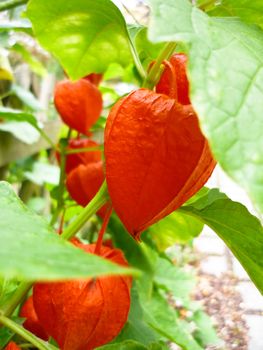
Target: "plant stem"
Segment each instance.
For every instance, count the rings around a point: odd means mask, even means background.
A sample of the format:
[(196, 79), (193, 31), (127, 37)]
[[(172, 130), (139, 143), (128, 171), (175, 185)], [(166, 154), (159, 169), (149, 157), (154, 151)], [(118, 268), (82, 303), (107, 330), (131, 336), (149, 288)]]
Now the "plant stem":
[(107, 211), (102, 224), (101, 228), (99, 232), (98, 237), (96, 244), (96, 246), (94, 252), (95, 254), (99, 255), (100, 253), (101, 245), (102, 247), (103, 237), (105, 232), (113, 209), (111, 204), (110, 204)]
[(215, 0), (206, 0), (208, 1), (204, 1), (198, 6), (199, 8), (200, 9), (204, 11), (209, 7), (215, 4)]
[(83, 210), (80, 214), (64, 231), (61, 236), (63, 238), (68, 240), (74, 236), (90, 217), (93, 215), (107, 202), (108, 198), (106, 181), (104, 181), (101, 187), (95, 196), (88, 204)]
[(163, 61), (169, 59), (173, 52), (174, 52), (176, 45), (176, 43), (172, 42), (168, 42), (160, 53), (145, 79), (143, 85), (143, 87), (150, 89), (154, 89), (153, 88), (157, 83), (159, 79), (161, 72), (161, 66)]
[(30, 0), (7, 0), (3, 2), (0, 5), (0, 11), (3, 11), (11, 9), (15, 7), (20, 6), (25, 4)]
[(32, 286), (32, 283), (30, 282), (21, 282), (20, 284), (14, 293), (8, 301), (1, 309), (2, 314), (3, 314), (7, 317), (12, 315), (17, 306), (26, 295)]
[(66, 151), (67, 156), (68, 154), (72, 154), (88, 152), (101, 151), (103, 148), (103, 146), (98, 146), (96, 147), (91, 147), (75, 149), (70, 149)]
[(49, 344), (40, 339), (12, 320), (5, 316), (1, 315), (0, 316), (0, 323), (2, 324), (20, 336), (27, 341), (28, 341), (40, 350), (49, 350), (54, 349), (58, 350), (57, 348), (52, 345)]
[(58, 217), (64, 205), (64, 200), (63, 196), (64, 192), (65, 174), (66, 156), (66, 154), (65, 154), (68, 141), (66, 138), (65, 142), (60, 142), (60, 176), (59, 180), (58, 193), (57, 206), (54, 212), (49, 225), (53, 226), (57, 220)]
[(137, 52), (129, 35), (129, 42), (131, 51), (134, 61), (136, 67), (138, 72), (140, 75), (142, 79), (146, 79), (146, 73), (143, 67)]
[(36, 129), (40, 134), (48, 143), (49, 145), (50, 143), (51, 148), (56, 149), (57, 149), (57, 147), (49, 137), (44, 131), (43, 129), (38, 126), (35, 126)]

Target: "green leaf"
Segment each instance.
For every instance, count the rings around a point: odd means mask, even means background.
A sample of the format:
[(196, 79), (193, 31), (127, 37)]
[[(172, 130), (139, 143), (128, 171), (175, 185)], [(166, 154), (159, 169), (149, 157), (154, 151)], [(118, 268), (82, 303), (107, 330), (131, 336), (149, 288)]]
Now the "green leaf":
[(201, 310), (199, 310), (194, 313), (192, 319), (195, 323), (197, 327), (197, 330), (196, 330), (194, 335), (197, 340), (204, 346), (209, 346), (216, 345), (223, 346), (223, 342), (219, 339), (213, 326), (210, 317), (205, 313)]
[(144, 300), (143, 305), (144, 312), (146, 319), (147, 323), (160, 334), (180, 346), (185, 350), (203, 350), (188, 331), (187, 333), (186, 327), (180, 321), (174, 309), (170, 306), (165, 298), (155, 289), (151, 299)]
[(38, 123), (35, 117), (30, 113), (25, 112), (18, 110), (13, 109), (5, 107), (0, 107), (0, 118), (5, 120), (12, 121), (22, 122), (26, 122), (30, 124), (35, 127), (38, 127)]
[(263, 152), (263, 121), (262, 117), (263, 103), (263, 31), (258, 27), (246, 24), (237, 19), (227, 18), (212, 18), (190, 4), (189, 0), (169, 0), (164, 3), (160, 0), (151, 0), (153, 16), (151, 20), (150, 33), (150, 38), (155, 41), (183, 41), (189, 56), (188, 74), (191, 87), (191, 101), (200, 119), (202, 130), (209, 140), (214, 155), (224, 170), (247, 191), (253, 201), (263, 213), (263, 178), (262, 174)]
[(203, 228), (203, 224), (199, 221), (193, 218), (189, 218), (187, 215), (175, 211), (171, 214), (160, 221), (153, 225), (149, 228), (149, 232), (152, 238), (155, 242), (159, 250), (162, 251), (176, 243), (184, 243), (188, 242), (200, 234)]
[(36, 98), (30, 91), (23, 88), (22, 87), (15, 84), (13, 84), (11, 88), (11, 93), (15, 94), (23, 103), (33, 111), (39, 111), (43, 109), (40, 104), (38, 100)]
[(100, 350), (147, 350), (148, 348), (144, 346), (144, 345), (134, 341), (128, 340), (117, 344), (111, 344), (107, 345), (97, 348), (98, 350), (102, 349)]
[(24, 174), (26, 178), (39, 185), (43, 185), (43, 184), (47, 183), (55, 185), (58, 185), (59, 181), (59, 175), (60, 171), (58, 166), (45, 163), (41, 162), (35, 162), (33, 166), (33, 167), (32, 171), (26, 171)]
[(18, 53), (22, 56), (22, 58), (30, 67), (32, 71), (42, 77), (44, 77), (47, 73), (47, 71), (43, 64), (35, 57), (22, 45), (18, 43), (16, 43), (10, 48), (14, 51)]
[(252, 0), (254, 1), (246, 0), (221, 0), (215, 7), (208, 11), (209, 15), (221, 17), (240, 17), (244, 21), (250, 23), (254, 23), (263, 26), (263, 19), (262, 15), (263, 9), (263, 4), (261, 0)]
[(64, 240), (52, 231), (47, 222), (27, 208), (16, 196), (11, 186), (5, 182), (0, 182), (0, 236), (1, 240), (0, 251), (0, 276), (7, 278), (16, 278), (30, 281), (41, 280), (61, 280), (111, 274), (125, 274), (136, 273), (136, 270), (121, 267), (92, 254), (88, 254)]
[(143, 319), (143, 312), (141, 304), (139, 298), (138, 294), (134, 285), (133, 286), (131, 296), (131, 305), (128, 320), (121, 332), (114, 341), (114, 343), (121, 343), (126, 340), (131, 340), (136, 341), (144, 345), (144, 346), (148, 346), (152, 343), (158, 340), (158, 334), (145, 323)]
[(155, 283), (160, 287), (168, 291), (172, 292), (173, 296), (178, 299), (184, 300), (189, 298), (189, 295), (193, 289), (196, 283), (194, 276), (192, 274), (188, 273), (181, 268), (179, 268), (174, 265), (167, 259), (159, 258), (157, 261), (155, 277), (154, 278)]
[(210, 190), (210, 193), (188, 206), (181, 207), (180, 211), (187, 213), (197, 218), (207, 225), (217, 233), (220, 238), (222, 238), (246, 270), (250, 277), (262, 294), (263, 294), (263, 262), (262, 258), (263, 254), (263, 228), (259, 220), (248, 211), (242, 204), (232, 201), (225, 196), (220, 198), (221, 195), (218, 190)]
[(80, 0), (70, 1), (58, 0), (54, 2), (53, 0), (30, 0), (27, 10), (27, 14), (32, 23), (35, 34), (41, 45), (55, 56), (72, 79), (77, 79), (93, 72), (104, 72), (110, 63), (119, 63), (125, 67), (132, 61), (129, 38), (125, 22), (120, 10), (109, 0)]
[[(38, 141), (40, 137), (39, 132), (27, 122), (21, 122), (11, 121), (4, 123), (0, 123), (0, 130), (8, 132), (15, 136), (18, 139), (27, 144), (32, 144)], [(1, 113), (0, 111), (0, 115), (1, 117)]]

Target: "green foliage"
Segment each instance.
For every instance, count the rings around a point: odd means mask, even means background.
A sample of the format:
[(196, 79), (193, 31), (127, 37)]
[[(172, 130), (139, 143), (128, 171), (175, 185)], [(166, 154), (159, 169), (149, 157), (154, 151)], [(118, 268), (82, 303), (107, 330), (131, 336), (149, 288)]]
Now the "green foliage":
[(197, 218), (210, 227), (222, 238), (243, 266), (261, 293), (263, 293), (263, 264), (262, 260), (263, 248), (263, 229), (260, 221), (247, 210), (245, 206), (237, 202), (232, 201), (217, 190), (213, 189), (209, 193), (190, 205), (181, 207), (180, 211), (181, 211)]
[(162, 251), (176, 243), (187, 243), (192, 239), (200, 234), (203, 228), (203, 224), (197, 220), (189, 217), (183, 213), (177, 212), (176, 211), (171, 214), (155, 224), (150, 227), (149, 232), (157, 245), (158, 249)]
[(262, 74), (263, 60), (263, 33), (261, 29), (241, 22), (237, 19), (227, 18), (211, 18), (190, 4), (188, 0), (166, 1), (164, 5), (161, 0), (151, 0), (152, 8), (152, 18), (149, 31), (150, 39), (156, 42), (167, 40), (184, 42), (189, 56), (188, 72), (191, 85), (191, 100), (200, 120), (203, 131), (209, 140), (215, 157), (226, 172), (238, 182), (249, 194), (251, 198), (261, 211), (263, 211), (263, 180), (262, 176), (263, 146), (262, 139), (263, 121), (261, 117), (263, 94), (263, 78)]
[(132, 270), (120, 267), (91, 254), (86, 253), (60, 238), (57, 234), (54, 233), (45, 220), (35, 214), (24, 206), (7, 183), (1, 181), (0, 186), (0, 232), (1, 239), (0, 252), (0, 272), (1, 276), (9, 278), (15, 277), (31, 281), (38, 280), (53, 280), (85, 277), (110, 274), (124, 274), (131, 273)]
[(208, 8), (208, 14), (213, 16), (224, 17), (240, 17), (244, 21), (249, 23), (253, 23), (263, 26), (263, 20), (262, 16), (263, 8), (263, 4), (261, 0), (252, 0), (254, 1), (246, 0), (222, 0), (217, 4)]
[(125, 67), (131, 62), (132, 58), (130, 50), (130, 41), (124, 19), (118, 8), (109, 0), (99, 0), (95, 2), (92, 0), (79, 0), (67, 2), (60, 0), (55, 2), (52, 0), (31, 0), (28, 5), (27, 14), (32, 23), (34, 32), (42, 46), (55, 56), (72, 79), (77, 79), (93, 72), (105, 72), (110, 63), (119, 63)]

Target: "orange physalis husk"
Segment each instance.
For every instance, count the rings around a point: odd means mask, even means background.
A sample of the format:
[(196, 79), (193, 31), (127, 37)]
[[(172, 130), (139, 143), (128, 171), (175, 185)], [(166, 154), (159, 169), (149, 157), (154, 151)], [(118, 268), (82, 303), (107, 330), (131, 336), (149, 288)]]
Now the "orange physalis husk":
[[(186, 68), (187, 56), (182, 53), (176, 53), (171, 56), (169, 61), (173, 67), (175, 72), (175, 81), (177, 89), (177, 98), (179, 103), (186, 105), (191, 103), (189, 97), (189, 84), (187, 78), (186, 72)], [(170, 92), (171, 87), (170, 80), (170, 74), (169, 67), (166, 66), (162, 74), (158, 84), (156, 86), (156, 92), (165, 94), (171, 97)]]
[(99, 73), (92, 73), (88, 75), (83, 78), (89, 81), (93, 84), (97, 86), (99, 85), (102, 80), (103, 76), (103, 74)]
[[(33, 297), (35, 309), (40, 321), (47, 333), (51, 335), (57, 342), (61, 350), (92, 350), (109, 342), (116, 337), (126, 323), (130, 306), (130, 298), (131, 278), (124, 276), (107, 276), (94, 279), (78, 280), (65, 282), (47, 283), (36, 283), (33, 289)], [(112, 249), (102, 246), (100, 250), (100, 256), (111, 261), (124, 266), (128, 265), (121, 251), (117, 249)], [(95, 244), (87, 245), (81, 244), (77, 244), (77, 246), (89, 253), (94, 253), (95, 248)]]
[(83, 134), (89, 135), (89, 129), (98, 119), (102, 110), (102, 96), (97, 87), (86, 79), (81, 79), (76, 82), (73, 82), (69, 80), (65, 80), (58, 83), (55, 89), (54, 102), (57, 110), (65, 124)]
[(19, 316), (26, 319), (23, 324), (23, 327), (28, 330), (34, 334), (38, 337), (44, 340), (48, 340), (49, 337), (44, 330), (39, 321), (34, 308), (32, 295), (25, 302), (22, 307), (20, 311)]
[(165, 95), (156, 93), (146, 89), (140, 89), (131, 93), (116, 104), (110, 113), (106, 123), (105, 138), (106, 179), (113, 207), (130, 234), (137, 239), (142, 231), (181, 206), (204, 185), (210, 176), (215, 166), (215, 162), (210, 151), (209, 146), (199, 127), (198, 119), (191, 105), (183, 105)]
[(9, 342), (7, 346), (6, 346), (4, 350), (21, 350), (21, 349), (15, 342), (11, 341), (12, 342)]
[[(74, 200), (80, 205), (84, 207), (89, 203), (98, 191), (102, 184), (104, 180), (104, 176), (103, 165), (102, 161), (97, 162), (93, 162), (86, 165), (81, 164), (76, 168), (69, 173), (66, 180), (66, 186), (69, 193), (72, 199)], [(106, 209), (104, 205), (98, 212), (99, 215), (103, 217)]]
[[(102, 159), (102, 154), (100, 150), (95, 150), (93, 151), (82, 152), (70, 154), (69, 153), (66, 157), (66, 163), (65, 170), (67, 174), (68, 174), (79, 165), (82, 164), (87, 164), (93, 162), (101, 161)], [(95, 141), (88, 139), (70, 139), (68, 145), (67, 150), (71, 150), (89, 148), (94, 148), (99, 146)], [(60, 153), (56, 151), (56, 156), (59, 163), (60, 161)]]

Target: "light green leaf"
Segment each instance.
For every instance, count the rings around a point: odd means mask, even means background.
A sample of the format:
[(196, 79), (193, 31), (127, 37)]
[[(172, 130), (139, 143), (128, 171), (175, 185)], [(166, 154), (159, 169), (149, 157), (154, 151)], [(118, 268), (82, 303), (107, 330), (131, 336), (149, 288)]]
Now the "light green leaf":
[(5, 120), (9, 121), (26, 122), (34, 126), (34, 127), (38, 127), (38, 123), (35, 117), (30, 113), (25, 112), (18, 110), (13, 109), (5, 107), (0, 107), (0, 118)]
[(44, 77), (47, 73), (47, 71), (43, 64), (31, 53), (22, 45), (18, 43), (16, 43), (10, 48), (14, 51), (18, 53), (22, 56), (22, 58), (30, 67), (32, 71), (42, 77)]
[(93, 72), (104, 72), (110, 63), (119, 63), (125, 67), (130, 63), (132, 59), (128, 34), (124, 19), (119, 9), (109, 0), (78, 0), (70, 1), (58, 0), (54, 2), (53, 0), (30, 0), (27, 10), (27, 14), (32, 23), (35, 34), (41, 45), (55, 56), (72, 79), (77, 79)]
[(220, 3), (216, 3), (216, 4), (208, 13), (213, 16), (224, 17), (224, 16), (229, 17), (233, 16), (234, 17), (240, 17), (244, 21), (250, 23), (254, 23), (263, 26), (263, 18), (262, 14), (263, 10), (263, 4), (262, 0), (221, 0)]
[(190, 4), (188, 0), (167, 1), (157, 0), (151, 0), (153, 13), (150, 30), (150, 38), (155, 41), (171, 40), (184, 42), (189, 55), (188, 73), (191, 87), (191, 101), (199, 117), (202, 129), (209, 141), (215, 157), (227, 173), (246, 190), (257, 207), (263, 212), (263, 120), (262, 116), (263, 104), (263, 31), (258, 27), (246, 24), (237, 19), (227, 18), (212, 18)]
[(188, 331), (187, 333), (186, 327), (180, 322), (175, 310), (169, 305), (165, 297), (162, 296), (156, 289), (153, 293), (152, 298), (144, 301), (143, 306), (145, 317), (148, 324), (160, 334), (165, 337), (174, 342), (180, 346), (185, 350), (203, 350)]
[(188, 273), (181, 268), (179, 268), (174, 265), (166, 259), (160, 258), (157, 261), (155, 277), (154, 278), (155, 283), (160, 287), (168, 291), (172, 292), (173, 296), (177, 299), (182, 299), (180, 300), (188, 299), (190, 294), (194, 287), (196, 283), (194, 276), (192, 274)]
[(217, 335), (215, 330), (212, 324), (211, 319), (206, 313), (201, 310), (199, 310), (194, 313), (192, 319), (195, 323), (197, 327), (197, 330), (196, 330), (194, 335), (197, 340), (205, 347), (214, 345), (223, 346), (223, 342), (221, 341)]
[(58, 166), (45, 163), (41, 162), (35, 162), (33, 166), (33, 167), (32, 171), (26, 171), (24, 174), (26, 178), (39, 185), (43, 185), (43, 184), (47, 183), (55, 185), (58, 185), (59, 181), (59, 176), (60, 172)]
[(11, 93), (15, 94), (24, 104), (32, 110), (35, 111), (39, 111), (43, 109), (40, 104), (36, 97), (28, 90), (25, 89), (20, 86), (13, 84), (11, 88)]
[[(32, 144), (38, 141), (40, 137), (39, 132), (32, 126), (28, 123), (26, 122), (21, 122), (11, 121), (4, 123), (0, 123), (0, 130), (8, 132), (12, 134), (18, 139), (27, 144)], [(1, 113), (0, 111), (0, 115), (1, 117)]]
[(16, 278), (30, 281), (41, 280), (61, 280), (111, 274), (119, 274), (136, 273), (137, 270), (124, 268), (112, 263), (92, 254), (88, 254), (64, 240), (52, 231), (47, 222), (41, 217), (37, 215), (30, 210), (18, 199), (10, 185), (5, 182), (0, 182), (0, 236), (1, 240), (0, 251), (0, 277), (9, 278)]
[(201, 233), (203, 226), (204, 225), (194, 218), (190, 218), (182, 213), (176, 212), (176, 211), (171, 214), (155, 224), (150, 227), (149, 231), (159, 250), (162, 251), (176, 243), (184, 243), (188, 242)]
[[(263, 254), (263, 229), (260, 221), (247, 210), (242, 204), (232, 201), (228, 198), (220, 198), (220, 193), (216, 190), (210, 190), (210, 199), (208, 200), (209, 194), (203, 197), (194, 203), (180, 208), (181, 211), (197, 218), (207, 225), (217, 233), (220, 238), (222, 238), (246, 270), (250, 277), (262, 294), (263, 294), (263, 262), (262, 258)], [(214, 201), (211, 200), (214, 196)]]
[(130, 340), (128, 340), (123, 342), (115, 344), (111, 344), (107, 345), (97, 348), (97, 350), (147, 350), (148, 348), (144, 346), (144, 345), (137, 342)]

